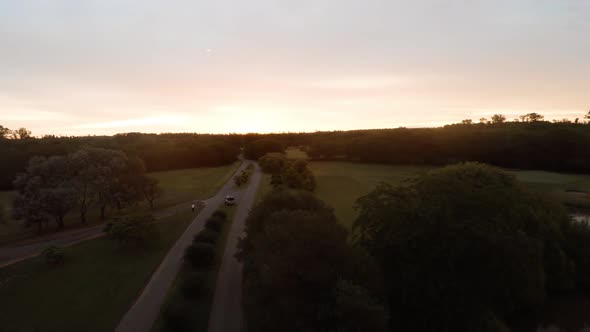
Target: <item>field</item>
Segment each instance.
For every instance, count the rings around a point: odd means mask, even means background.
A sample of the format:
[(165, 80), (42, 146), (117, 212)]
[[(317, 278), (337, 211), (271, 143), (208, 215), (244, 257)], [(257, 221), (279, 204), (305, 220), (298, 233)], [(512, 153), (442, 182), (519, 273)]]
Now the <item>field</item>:
[(158, 180), (165, 194), (155, 202), (158, 207), (166, 207), (196, 199), (205, 199), (214, 195), (219, 188), (230, 178), (240, 165), (240, 162), (236, 162), (227, 166), (204, 168), (199, 168), (151, 173), (149, 175)]
[[(237, 162), (230, 165), (218, 167), (200, 168), (151, 173), (149, 175), (159, 180), (161, 186), (163, 190), (163, 196), (156, 200), (156, 209), (169, 207), (178, 204), (188, 202), (192, 200), (205, 199), (214, 195), (217, 190), (231, 177), (241, 163)], [(17, 221), (11, 219), (11, 213), (10, 209), (15, 192), (0, 192), (0, 208), (4, 207), (5, 215), (3, 220), (0, 214), (0, 245), (3, 245), (29, 239), (37, 236), (35, 229), (32, 228), (26, 229)], [(99, 222), (99, 214), (97, 208), (92, 208), (88, 213), (88, 225), (83, 225), (79, 223), (78, 217), (75, 211), (66, 216), (65, 222), (67, 228), (85, 227)], [(109, 215), (113, 216), (128, 213), (130, 210), (116, 211), (111, 210)], [(138, 208), (145, 209), (143, 204)], [(54, 227), (51, 223), (50, 227)]]
[(67, 258), (63, 266), (51, 267), (41, 258), (35, 258), (7, 267), (0, 269), (0, 325), (3, 331), (17, 332), (22, 331), (112, 331), (133, 302), (167, 251), (185, 229), (194, 216), (189, 211), (166, 218), (158, 224), (161, 236), (160, 241), (151, 248), (141, 249), (126, 249), (120, 247), (110, 239), (102, 238), (88, 241), (65, 249)]
[[(396, 185), (409, 176), (416, 175), (429, 170), (429, 167), (380, 165), (372, 164), (363, 164), (344, 162), (310, 162), (309, 166), (316, 178), (317, 182), (316, 195), (334, 208), (338, 218), (346, 227), (350, 227), (356, 217), (356, 213), (353, 208), (355, 202), (358, 198), (372, 190), (380, 182), (385, 182)], [(514, 175), (521, 181), (534, 189), (554, 195), (555, 198), (573, 209), (590, 208), (590, 175), (563, 174), (550, 172), (534, 171), (506, 170)]]

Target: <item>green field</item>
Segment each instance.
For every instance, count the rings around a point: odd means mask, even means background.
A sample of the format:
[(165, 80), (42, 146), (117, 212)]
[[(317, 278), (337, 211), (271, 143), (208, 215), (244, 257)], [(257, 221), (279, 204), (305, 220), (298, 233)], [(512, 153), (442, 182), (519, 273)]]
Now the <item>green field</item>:
[[(317, 182), (316, 195), (333, 207), (338, 218), (345, 226), (350, 227), (356, 217), (356, 213), (353, 208), (355, 202), (358, 198), (372, 190), (380, 182), (385, 182), (396, 185), (409, 176), (416, 175), (429, 170), (432, 167), (398, 166), (341, 162), (310, 162), (309, 166), (316, 178)], [(554, 195), (555, 199), (560, 201), (571, 208), (590, 208), (590, 175), (563, 174), (549, 172), (535, 171), (506, 170), (514, 175), (521, 181), (534, 189)]]
[(290, 147), (285, 150), (286, 157), (289, 159), (308, 159), (308, 157), (307, 153), (303, 151), (298, 148), (294, 147)]
[[(216, 247), (215, 265), (206, 271), (208, 275), (207, 282), (207, 286), (210, 291), (208, 295), (190, 302), (192, 307), (192, 326), (194, 331), (207, 331), (209, 319), (219, 269), (221, 264), (225, 249), (228, 234), (233, 222), (234, 216), (237, 206), (231, 206), (221, 205), (219, 209), (226, 212), (228, 217), (227, 221), (223, 226)], [(182, 301), (182, 295), (179, 288), (182, 282), (185, 278), (193, 269), (189, 267), (183, 266), (169, 292), (168, 298), (165, 305), (163, 306), (163, 310), (172, 303), (176, 301)], [(163, 318), (161, 314), (151, 331), (157, 332), (166, 330), (163, 324)]]
[(240, 165), (240, 162), (236, 162), (227, 166), (204, 168), (198, 168), (151, 173), (150, 175), (158, 180), (164, 192), (163, 196), (156, 201), (157, 207), (167, 207), (197, 199), (205, 199), (214, 195), (220, 187), (228, 181)]
[(168, 250), (194, 217), (192, 213), (187, 212), (167, 218), (158, 224), (161, 235), (160, 241), (150, 249), (123, 249), (111, 240), (103, 238), (88, 241), (66, 249), (67, 259), (63, 266), (50, 267), (39, 257), (0, 269), (0, 325), (2, 330), (11, 332), (26, 331), (112, 331), (138, 295)]
[[(151, 173), (148, 175), (158, 179), (163, 190), (163, 196), (156, 200), (156, 209), (165, 208), (193, 200), (204, 199), (214, 195), (225, 182), (230, 179), (241, 163), (236, 162), (230, 165), (218, 167), (200, 168)], [(35, 228), (24, 228), (19, 221), (12, 220), (11, 206), (14, 192), (0, 192), (0, 207), (5, 209), (4, 219), (0, 218), (0, 245), (23, 241), (37, 236)], [(88, 213), (88, 225), (80, 224), (78, 216), (75, 210), (66, 216), (65, 220), (66, 228), (84, 227), (99, 223), (99, 213), (97, 208), (91, 208)], [(142, 203), (139, 207), (120, 211), (111, 210), (106, 212), (112, 217), (140, 209), (146, 209), (146, 205)], [(49, 233), (54, 231), (54, 225), (50, 223)]]

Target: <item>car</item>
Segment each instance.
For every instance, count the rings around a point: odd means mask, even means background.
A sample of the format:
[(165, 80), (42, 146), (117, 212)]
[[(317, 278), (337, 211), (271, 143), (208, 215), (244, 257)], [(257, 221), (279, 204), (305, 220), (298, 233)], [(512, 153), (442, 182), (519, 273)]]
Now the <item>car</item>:
[(225, 198), (225, 205), (234, 205), (235, 203), (235, 197), (231, 195), (227, 195)]

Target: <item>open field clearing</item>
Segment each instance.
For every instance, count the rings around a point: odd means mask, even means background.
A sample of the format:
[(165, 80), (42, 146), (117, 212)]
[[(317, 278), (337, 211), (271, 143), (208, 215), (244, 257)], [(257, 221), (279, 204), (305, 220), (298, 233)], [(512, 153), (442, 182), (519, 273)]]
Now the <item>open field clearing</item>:
[(230, 165), (216, 167), (198, 168), (151, 173), (148, 175), (159, 180), (160, 185), (164, 192), (163, 196), (156, 201), (156, 207), (166, 207), (196, 199), (205, 199), (215, 194), (220, 187), (230, 179), (241, 163), (237, 162)]
[[(356, 215), (353, 207), (356, 200), (369, 192), (380, 182), (386, 182), (394, 185), (400, 183), (407, 177), (428, 171), (432, 167), (416, 166), (399, 166), (372, 164), (364, 164), (345, 162), (310, 162), (309, 166), (316, 178), (317, 184), (316, 195), (333, 207), (339, 220), (347, 227), (351, 227)], [(537, 190), (551, 194), (563, 203), (572, 208), (590, 208), (590, 175), (565, 174), (539, 171), (506, 170), (515, 175), (517, 179)], [(270, 187), (268, 179), (263, 179), (261, 190), (270, 191), (264, 187)]]
[(0, 269), (0, 326), (7, 331), (112, 331), (133, 302), (170, 247), (195, 217), (188, 211), (167, 218), (157, 224), (161, 239), (150, 248), (122, 248), (115, 242), (107, 238), (91, 240), (65, 249), (66, 261), (60, 266), (49, 266), (42, 257), (35, 258)]

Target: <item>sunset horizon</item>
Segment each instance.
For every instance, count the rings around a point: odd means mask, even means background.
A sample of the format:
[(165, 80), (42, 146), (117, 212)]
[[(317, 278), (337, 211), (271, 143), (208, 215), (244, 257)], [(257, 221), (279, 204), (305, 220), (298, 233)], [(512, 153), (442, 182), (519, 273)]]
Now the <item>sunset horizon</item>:
[(258, 0), (247, 4), (235, 2), (166, 5), (157, 1), (142, 2), (141, 7), (132, 1), (91, 1), (79, 3), (64, 0), (55, 2), (5, 2), (0, 5), (0, 40), (3, 46), (0, 61), (0, 118), (5, 127), (30, 129), (34, 135), (110, 135), (122, 132), (197, 132), (201, 133), (300, 132), (406, 127), (434, 127), (503, 113), (509, 120), (530, 112), (543, 114), (546, 120), (573, 119), (587, 113), (590, 69), (586, 62), (589, 55), (590, 5), (574, 1), (535, 1), (488, 3), (435, 2), (420, 4), (380, 1), (308, 2), (293, 3)]

